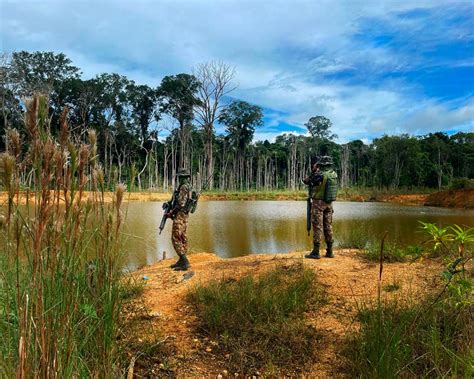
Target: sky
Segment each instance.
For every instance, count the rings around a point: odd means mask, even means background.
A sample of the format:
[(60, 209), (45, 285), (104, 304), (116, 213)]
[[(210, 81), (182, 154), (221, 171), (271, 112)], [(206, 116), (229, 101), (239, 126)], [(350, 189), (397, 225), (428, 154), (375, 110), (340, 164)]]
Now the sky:
[(75, 0), (0, 0), (0, 43), (2, 52), (27, 50), (63, 52), (82, 70), (84, 79), (103, 72), (117, 72), (140, 83), (157, 86), (164, 76), (191, 71), (198, 64), (210, 61), (222, 61), (234, 67), (236, 72), (234, 83), (239, 87), (229, 95), (263, 107), (265, 125), (256, 130), (256, 140), (273, 139), (281, 133), (307, 134), (304, 124), (311, 116), (322, 115), (331, 120), (339, 143), (360, 139), (367, 142), (381, 135), (406, 133), (420, 135), (438, 131), (450, 133), (474, 130), (474, 1), (408, 0), (314, 0), (310, 1), (248, 0), (154, 0), (79, 1)]

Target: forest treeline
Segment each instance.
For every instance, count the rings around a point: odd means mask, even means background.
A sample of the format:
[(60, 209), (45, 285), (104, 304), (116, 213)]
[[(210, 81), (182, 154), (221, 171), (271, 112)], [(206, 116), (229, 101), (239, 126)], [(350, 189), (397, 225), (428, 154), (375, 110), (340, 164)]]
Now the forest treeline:
[[(333, 156), (343, 186), (381, 187), (394, 189), (420, 187), (441, 188), (474, 176), (474, 133), (458, 133), (451, 135), (441, 132), (418, 136), (407, 135), (383, 136), (366, 145), (361, 139), (337, 145), (330, 120), (320, 115), (312, 116), (305, 125), (309, 132), (308, 136), (288, 134), (278, 135), (274, 141), (253, 141), (255, 130), (264, 124), (263, 108), (233, 97), (235, 71), (232, 67), (222, 62), (210, 62), (199, 65), (190, 73), (165, 76), (157, 87), (137, 83), (118, 73), (103, 73), (91, 79), (82, 79), (80, 70), (63, 53), (22, 51), (1, 55), (0, 70), (0, 132), (2, 136), (0, 150), (8, 149), (7, 128), (17, 128), (24, 136), (27, 132), (23, 120), (25, 111), (24, 99), (35, 93), (47, 94), (50, 118), (48, 122), (52, 133), (59, 134), (61, 116), (67, 114), (75, 138), (85, 140), (90, 129), (94, 129), (97, 135), (98, 159), (101, 164), (105, 180), (110, 187), (119, 182), (126, 182), (139, 189), (171, 189), (177, 170), (182, 167), (189, 169), (198, 186), (211, 176), (210, 187), (219, 190), (251, 190), (298, 189), (303, 187), (301, 181), (318, 155), (327, 154)], [(216, 134), (216, 124), (226, 127), (223, 134)], [(27, 184), (28, 172), (22, 179)]]

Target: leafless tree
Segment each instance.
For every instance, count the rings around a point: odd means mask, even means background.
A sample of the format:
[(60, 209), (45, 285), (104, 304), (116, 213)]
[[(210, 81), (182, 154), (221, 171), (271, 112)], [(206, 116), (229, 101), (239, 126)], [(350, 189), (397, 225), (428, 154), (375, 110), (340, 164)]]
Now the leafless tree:
[[(213, 61), (198, 65), (195, 69), (193, 73), (200, 83), (198, 94), (200, 100), (200, 104), (196, 109), (197, 117), (197, 121), (203, 129), (205, 133), (205, 146), (206, 174), (203, 178), (213, 174), (214, 169), (213, 148), (213, 144), (214, 124), (218, 116), (222, 106), (221, 99), (236, 88), (232, 83), (235, 73), (235, 69), (224, 62), (219, 62)], [(213, 178), (210, 179), (209, 187), (213, 189)]]

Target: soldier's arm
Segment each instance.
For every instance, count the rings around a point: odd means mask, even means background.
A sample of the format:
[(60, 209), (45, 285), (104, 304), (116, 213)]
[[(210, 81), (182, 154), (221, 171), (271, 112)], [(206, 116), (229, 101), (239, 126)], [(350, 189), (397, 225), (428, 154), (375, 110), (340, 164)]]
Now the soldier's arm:
[(312, 173), (312, 174), (304, 179), (303, 178), (303, 183), (307, 185), (311, 184), (311, 185), (315, 186), (321, 184), (323, 181), (323, 176), (319, 173)]

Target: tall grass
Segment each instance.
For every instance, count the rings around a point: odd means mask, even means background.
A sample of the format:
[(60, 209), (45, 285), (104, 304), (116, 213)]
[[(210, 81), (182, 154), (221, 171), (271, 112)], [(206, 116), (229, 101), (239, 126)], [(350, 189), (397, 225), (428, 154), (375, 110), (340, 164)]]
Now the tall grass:
[[(423, 228), (430, 237), (429, 243), (432, 247), (431, 255), (443, 254), (446, 266), (442, 274), (445, 284), (438, 292), (421, 298), (381, 299), (380, 293), (376, 304), (362, 304), (359, 309), (360, 330), (349, 338), (344, 351), (351, 376), (373, 378), (418, 377), (462, 377), (471, 378), (474, 374), (474, 316), (472, 269), (467, 265), (473, 258), (472, 251), (465, 248), (474, 241), (473, 229), (455, 225), (441, 228), (434, 224), (422, 223)], [(409, 254), (397, 252), (391, 254), (392, 259), (404, 258), (408, 255), (421, 256), (422, 252), (419, 248), (412, 248)], [(382, 274), (383, 263), (385, 256), (383, 240), (380, 252), (380, 279)]]
[[(15, 130), (7, 130), (7, 151), (0, 158), (3, 185), (8, 194), (8, 202), (2, 210), (4, 224), (1, 231), (0, 284), (0, 376), (21, 378), (30, 377), (60, 378), (73, 377), (115, 377), (118, 373), (116, 340), (123, 287), (121, 283), (117, 257), (120, 246), (121, 208), (125, 187), (117, 186), (113, 203), (104, 203), (104, 174), (97, 161), (96, 134), (91, 130), (84, 138), (75, 140), (70, 134), (66, 109), (61, 116), (61, 128), (58, 138), (54, 138), (49, 130), (47, 102), (43, 96), (36, 96), (26, 102), (27, 110), (25, 123), (26, 140)], [(20, 179), (28, 184), (26, 205), (19, 205)], [(92, 191), (86, 199), (84, 192), (87, 185)]]
[(419, 377), (472, 377), (474, 373), (474, 361), (472, 353), (474, 337), (473, 305), (456, 306), (453, 302), (442, 302), (433, 306), (430, 298), (418, 303), (404, 299), (384, 301), (376, 306), (368, 304), (362, 305), (359, 311), (359, 317), (361, 325), (360, 331), (348, 339), (344, 354), (348, 358), (350, 374), (355, 377), (374, 378)]
[(230, 368), (248, 374), (263, 368), (267, 374), (274, 368), (290, 369), (300, 367), (313, 358), (314, 350), (318, 348), (315, 329), (305, 323), (305, 313), (323, 300), (322, 290), (316, 285), (314, 272), (298, 264), (288, 267), (280, 267), (261, 275), (258, 279), (250, 275), (235, 281), (222, 279), (197, 287), (190, 292), (188, 299), (197, 311), (200, 332), (218, 341), (222, 355), (229, 354)]

